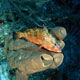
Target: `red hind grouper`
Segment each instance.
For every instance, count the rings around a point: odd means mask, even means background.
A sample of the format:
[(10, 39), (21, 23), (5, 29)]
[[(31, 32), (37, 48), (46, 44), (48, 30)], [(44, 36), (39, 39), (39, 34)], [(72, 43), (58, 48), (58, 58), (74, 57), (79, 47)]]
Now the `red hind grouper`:
[(23, 36), (26, 40), (30, 40), (29, 41), (34, 43), (40, 45), (40, 47), (39, 51), (42, 47), (50, 51), (57, 52), (61, 52), (61, 48), (60, 50), (59, 45), (55, 45), (56, 43), (56, 39), (48, 32), (46, 26), (45, 28), (45, 25), (43, 29), (37, 28), (39, 29), (28, 29), (24, 32), (16, 32), (17, 34), (17, 38), (22, 38)]

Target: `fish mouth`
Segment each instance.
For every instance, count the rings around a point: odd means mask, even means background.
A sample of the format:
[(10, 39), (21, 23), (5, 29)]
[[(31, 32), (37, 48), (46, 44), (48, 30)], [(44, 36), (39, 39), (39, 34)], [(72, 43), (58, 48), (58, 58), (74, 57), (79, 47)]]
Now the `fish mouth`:
[(51, 47), (53, 48), (48, 48), (48, 50), (52, 52), (61, 53), (63, 51), (58, 47)]
[(43, 46), (43, 48), (47, 50), (52, 52), (61, 53), (62, 51), (60, 48), (60, 46)]
[(55, 49), (54, 52), (59, 53), (63, 52), (59, 49)]
[(57, 45), (54, 47), (53, 46), (53, 51), (59, 53), (63, 52), (62, 51), (61, 48), (59, 44), (55, 44)]
[(62, 51), (59, 46), (54, 48), (53, 47), (53, 51), (57, 53), (61, 53)]
[(63, 51), (60, 49), (51, 49), (53, 50), (49, 50), (49, 51), (57, 53), (61, 53)]

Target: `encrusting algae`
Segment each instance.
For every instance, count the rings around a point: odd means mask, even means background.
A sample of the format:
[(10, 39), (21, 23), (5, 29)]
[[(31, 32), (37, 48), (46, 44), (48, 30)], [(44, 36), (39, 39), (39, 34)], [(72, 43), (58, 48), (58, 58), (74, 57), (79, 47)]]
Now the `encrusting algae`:
[(56, 39), (48, 32), (47, 28), (43, 25), (44, 28), (43, 29), (37, 28), (39, 29), (28, 29), (24, 32), (16, 32), (17, 36), (17, 38), (25, 38), (26, 40), (30, 40), (29, 41), (34, 43), (40, 45), (39, 52), (42, 47), (50, 51), (57, 52), (61, 52), (61, 48), (60, 50), (59, 45), (56, 44)]

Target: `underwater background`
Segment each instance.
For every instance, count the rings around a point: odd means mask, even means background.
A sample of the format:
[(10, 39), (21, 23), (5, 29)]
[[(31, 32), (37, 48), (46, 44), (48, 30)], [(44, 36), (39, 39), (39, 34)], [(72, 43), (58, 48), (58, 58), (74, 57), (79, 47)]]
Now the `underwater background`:
[[(66, 44), (63, 50), (64, 60), (61, 66), (60, 65), (59, 70), (57, 73), (56, 70), (49, 69), (44, 71), (33, 74), (29, 76), (29, 80), (80, 80), (80, 46), (80, 0), (0, 0), (0, 80), (14, 80), (15, 72), (15, 70), (12, 70), (9, 66), (6, 60), (6, 58), (3, 52), (4, 43), (5, 35), (6, 37), (9, 33), (10, 34), (15, 31), (24, 31), (24, 30), (29, 28), (33, 28), (34, 26), (38, 28), (38, 27), (41, 28), (44, 23), (48, 28), (49, 28), (57, 26), (61, 26), (66, 28), (67, 32), (67, 36), (64, 40), (65, 44)], [(53, 73), (54, 72), (56, 73)]]

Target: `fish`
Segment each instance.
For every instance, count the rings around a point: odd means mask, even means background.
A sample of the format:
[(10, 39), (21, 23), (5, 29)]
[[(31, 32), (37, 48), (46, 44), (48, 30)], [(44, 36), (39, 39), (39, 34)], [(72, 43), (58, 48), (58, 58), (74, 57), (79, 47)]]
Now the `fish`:
[(55, 37), (52, 36), (48, 31), (47, 27), (43, 25), (43, 29), (39, 28), (33, 29), (27, 29), (26, 31), (22, 32), (16, 32), (16, 35), (18, 39), (20, 38), (24, 38), (29, 41), (35, 44), (40, 45), (39, 49), (38, 50), (38, 51), (42, 50), (40, 49), (43, 48), (53, 52), (61, 52), (61, 48), (60, 50), (59, 45), (56, 44), (56, 40)]

